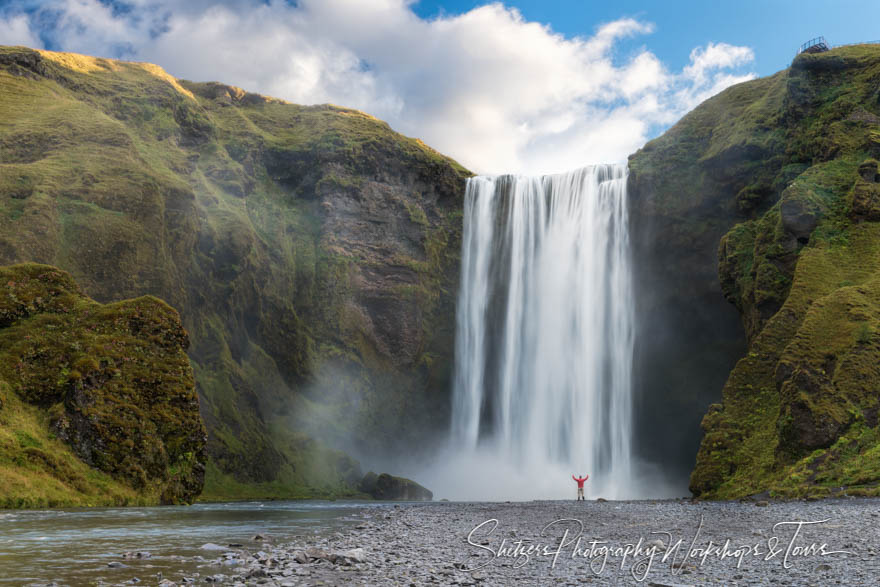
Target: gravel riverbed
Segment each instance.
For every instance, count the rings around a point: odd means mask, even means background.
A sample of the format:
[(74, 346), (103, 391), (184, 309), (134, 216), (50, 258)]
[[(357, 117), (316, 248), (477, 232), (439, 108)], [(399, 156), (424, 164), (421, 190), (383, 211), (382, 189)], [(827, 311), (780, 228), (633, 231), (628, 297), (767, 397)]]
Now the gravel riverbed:
[(693, 502), (689, 500), (407, 504), (391, 507), (366, 506), (353, 514), (360, 520), (349, 529), (305, 542), (273, 544), (268, 535), (245, 545), (206, 545), (198, 569), (187, 576), (141, 577), (140, 584), (353, 585), (565, 585), (588, 583), (602, 585), (871, 585), (880, 584), (880, 500), (844, 498), (813, 502), (795, 501)]

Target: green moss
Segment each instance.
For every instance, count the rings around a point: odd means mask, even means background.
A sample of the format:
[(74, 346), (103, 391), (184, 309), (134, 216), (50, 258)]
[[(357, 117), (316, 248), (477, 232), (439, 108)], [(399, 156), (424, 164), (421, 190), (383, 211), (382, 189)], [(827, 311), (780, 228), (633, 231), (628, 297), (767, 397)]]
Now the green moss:
[(855, 332), (855, 339), (857, 343), (862, 344), (866, 344), (870, 343), (875, 331), (873, 329), (868, 323), (861, 323), (857, 328)]
[[(695, 492), (715, 497), (732, 498), (773, 488), (785, 495), (824, 493), (829, 487), (863, 484), (862, 471), (876, 465), (862, 454), (840, 451), (839, 447), (862, 435), (863, 421), (869, 421), (872, 433), (876, 435), (878, 401), (873, 386), (879, 376), (880, 350), (872, 335), (880, 325), (880, 299), (873, 293), (880, 276), (880, 227), (872, 223), (849, 227), (847, 247), (819, 241), (801, 251), (787, 301), (753, 339), (748, 357), (739, 362), (725, 387), (722, 416), (703, 422), (706, 432), (691, 483)], [(804, 475), (804, 466), (823, 458), (820, 474)], [(866, 449), (873, 447), (868, 436), (860, 441)]]
[(418, 204), (407, 200), (404, 203), (411, 221), (416, 224), (426, 227), (429, 225), (427, 217), (423, 209)]
[(144, 503), (191, 501), (201, 490), (204, 461), (204, 432), (193, 387), (191, 371), (184, 350), (189, 343), (176, 312), (156, 298), (142, 298), (102, 306), (85, 297), (68, 274), (48, 265), (26, 264), (0, 268), (0, 379), (4, 382), (0, 418), (0, 484), (7, 507)]

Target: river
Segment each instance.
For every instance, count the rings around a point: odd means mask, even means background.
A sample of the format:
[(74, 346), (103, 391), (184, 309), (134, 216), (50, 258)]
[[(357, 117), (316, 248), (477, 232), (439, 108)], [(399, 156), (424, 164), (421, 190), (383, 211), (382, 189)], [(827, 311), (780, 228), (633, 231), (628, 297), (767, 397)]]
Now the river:
[[(258, 534), (267, 536), (276, 543), (329, 533), (346, 528), (357, 521), (352, 515), (368, 504), (363, 502), (288, 501), (267, 501), (139, 508), (100, 508), (32, 511), (0, 510), (0, 584), (23, 585), (56, 582), (72, 585), (94, 584), (99, 582), (120, 583), (136, 577), (146, 584), (157, 584), (157, 573), (176, 581), (183, 575), (198, 572), (202, 575), (223, 572), (224, 568), (214, 563), (230, 545), (239, 545), (259, 552), (262, 542), (252, 540)], [(126, 552), (149, 552), (149, 558), (122, 558)], [(219, 550), (202, 549), (207, 543), (223, 547)]]

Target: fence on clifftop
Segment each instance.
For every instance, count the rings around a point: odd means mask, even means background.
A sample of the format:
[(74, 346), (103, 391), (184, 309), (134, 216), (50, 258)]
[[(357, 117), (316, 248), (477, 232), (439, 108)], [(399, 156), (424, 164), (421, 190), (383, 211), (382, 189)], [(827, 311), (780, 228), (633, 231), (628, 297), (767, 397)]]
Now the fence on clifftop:
[(815, 53), (824, 52), (834, 48), (857, 45), (868, 44), (880, 44), (880, 40), (858, 42), (835, 45), (828, 44), (823, 35), (812, 39), (801, 45), (797, 53), (798, 54), (805, 52), (810, 53)]
[(810, 40), (800, 46), (798, 53), (799, 54), (804, 52), (813, 53), (828, 51), (830, 48), (823, 36), (821, 36)]

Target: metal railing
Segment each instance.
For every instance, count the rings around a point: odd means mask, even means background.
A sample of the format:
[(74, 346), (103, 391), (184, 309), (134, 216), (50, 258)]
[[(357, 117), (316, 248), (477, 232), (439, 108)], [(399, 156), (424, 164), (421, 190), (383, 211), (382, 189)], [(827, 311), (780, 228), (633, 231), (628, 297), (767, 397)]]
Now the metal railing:
[(841, 47), (868, 44), (880, 44), (880, 40), (858, 42), (833, 45), (826, 42), (824, 35), (810, 40), (801, 45), (797, 53), (799, 54), (805, 52), (822, 52)]
[(820, 52), (829, 50), (830, 48), (823, 35), (812, 39), (801, 45), (798, 51), (798, 54), (805, 52)]

